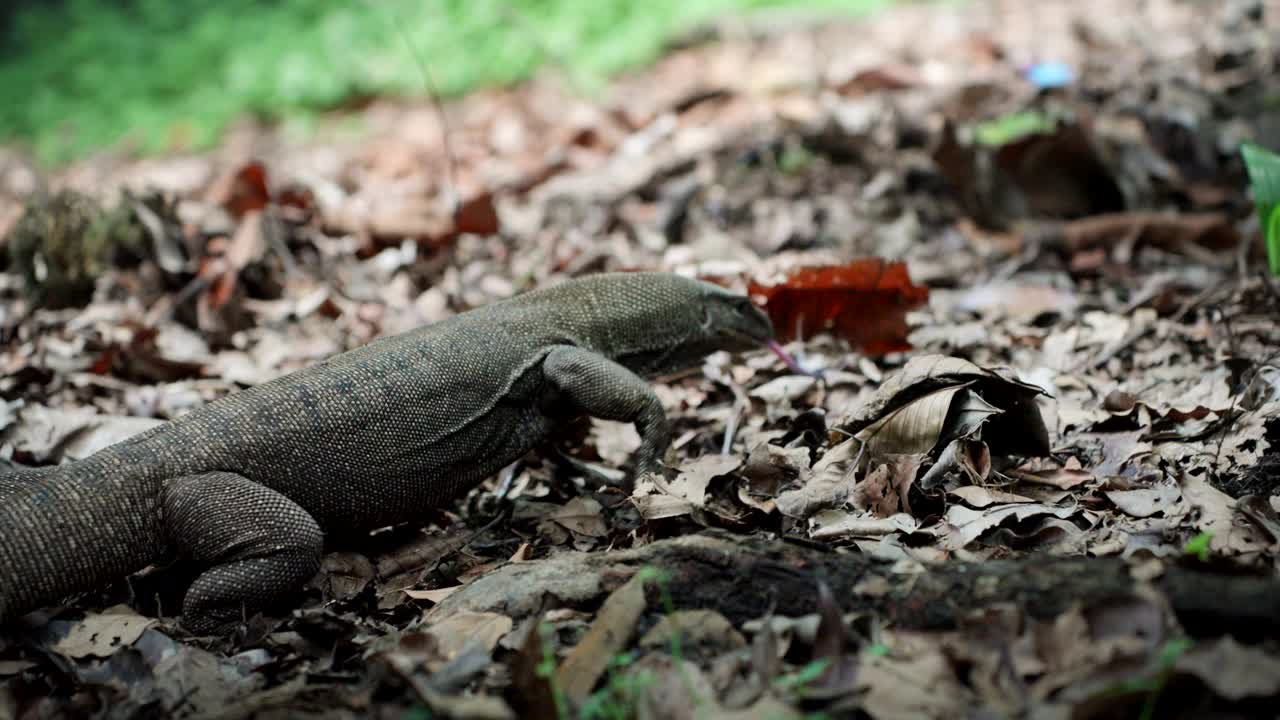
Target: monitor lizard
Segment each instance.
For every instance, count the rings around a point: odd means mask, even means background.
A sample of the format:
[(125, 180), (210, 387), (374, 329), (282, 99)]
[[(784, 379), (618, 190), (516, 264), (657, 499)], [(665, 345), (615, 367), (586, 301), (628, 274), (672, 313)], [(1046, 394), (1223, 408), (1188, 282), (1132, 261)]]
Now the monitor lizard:
[(320, 568), (325, 533), (372, 529), (421, 519), (424, 509), (441, 507), (536, 447), (568, 418), (584, 415), (635, 424), (642, 441), (634, 456), (637, 474), (656, 470), (672, 438), (668, 418), (646, 378), (694, 366), (714, 350), (739, 351), (763, 345), (774, 338), (770, 320), (746, 297), (697, 280), (669, 273), (616, 273), (589, 276), (514, 296), (405, 333), (380, 339), (266, 383), (236, 392), (78, 461), (0, 477), (0, 623), (174, 556), (198, 564), (199, 575), (186, 591), (181, 610), (181, 626), (196, 634), (224, 633), (248, 615), (306, 583)]

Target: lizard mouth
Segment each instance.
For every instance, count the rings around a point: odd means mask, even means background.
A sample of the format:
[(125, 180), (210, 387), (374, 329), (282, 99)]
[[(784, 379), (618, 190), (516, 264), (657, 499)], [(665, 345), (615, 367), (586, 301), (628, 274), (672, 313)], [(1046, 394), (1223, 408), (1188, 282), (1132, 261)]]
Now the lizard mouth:
[(771, 343), (773, 342), (772, 334), (755, 333), (735, 328), (727, 328), (723, 333), (745, 349), (753, 348)]

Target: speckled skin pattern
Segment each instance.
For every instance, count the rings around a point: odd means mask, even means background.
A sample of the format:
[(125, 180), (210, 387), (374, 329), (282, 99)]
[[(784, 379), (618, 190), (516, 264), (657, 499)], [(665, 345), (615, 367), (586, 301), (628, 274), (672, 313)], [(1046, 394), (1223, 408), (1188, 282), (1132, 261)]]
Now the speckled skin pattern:
[(185, 595), (181, 623), (195, 633), (223, 632), (255, 609), (308, 581), (319, 569), (325, 531), (361, 531), (416, 520), (425, 509), (444, 505), (541, 443), (559, 422), (582, 413), (635, 424), (643, 441), (636, 455), (637, 471), (653, 470), (671, 441), (667, 417), (645, 378), (693, 366), (712, 351), (755, 348), (773, 336), (769, 320), (746, 299), (703, 282), (665, 273), (622, 273), (590, 276), (521, 295), (400, 335), (381, 339), (276, 380), (231, 395), (79, 461), (0, 477), (0, 622), (175, 556), (200, 564), (202, 572)]

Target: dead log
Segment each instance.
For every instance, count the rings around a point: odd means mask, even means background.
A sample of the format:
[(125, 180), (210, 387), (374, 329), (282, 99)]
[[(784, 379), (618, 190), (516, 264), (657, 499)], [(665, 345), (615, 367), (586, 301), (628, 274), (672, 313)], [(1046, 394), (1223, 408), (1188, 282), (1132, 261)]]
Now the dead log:
[[(669, 573), (666, 589), (677, 608), (712, 608), (736, 624), (768, 614), (795, 616), (816, 612), (818, 580), (825, 581), (844, 611), (870, 613), (901, 629), (950, 630), (972, 611), (1011, 602), (1036, 619), (1050, 619), (1076, 605), (1088, 609), (1134, 597), (1143, 582), (1133, 577), (1131, 564), (1117, 558), (1036, 556), (978, 563), (954, 562), (918, 567), (908, 574), (888, 561), (811, 544), (707, 532), (622, 551), (599, 553), (566, 553), (543, 560), (510, 564), (479, 579), (444, 600), (429, 613), (438, 618), (463, 609), (506, 613), (518, 619), (556, 607), (593, 608), (643, 566), (657, 567)], [(1200, 562), (1170, 562), (1149, 585), (1164, 594), (1183, 627), (1194, 636), (1230, 634), (1251, 642), (1267, 637), (1280, 637), (1280, 580), (1212, 569)]]

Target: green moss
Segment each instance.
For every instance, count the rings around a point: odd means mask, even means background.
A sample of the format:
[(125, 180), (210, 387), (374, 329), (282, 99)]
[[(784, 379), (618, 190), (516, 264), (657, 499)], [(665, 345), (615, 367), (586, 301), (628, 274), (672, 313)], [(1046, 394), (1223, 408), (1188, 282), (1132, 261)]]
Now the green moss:
[(563, 61), (582, 88), (611, 74), (651, 61), (670, 37), (695, 23), (722, 13), (785, 5), (858, 13), (889, 4), (892, 0), (404, 0), (225, 0), (207, 3), (175, 3), (170, 0), (65, 0), (20, 9), (0, 39), (0, 95), (11, 100), (0, 104), (0, 142), (29, 142), (43, 162), (56, 163), (80, 157), (94, 149), (121, 144), (145, 152), (208, 147), (232, 121), (247, 113), (270, 119), (304, 116), (370, 94), (424, 95), (424, 78), (405, 42), (407, 35), (444, 95), (521, 80), (549, 60)]
[(23, 214), (6, 239), (7, 262), (24, 279), (28, 298), (34, 303), (53, 308), (81, 306), (90, 300), (96, 278), (106, 270), (119, 264), (129, 264), (146, 255), (148, 249), (146, 232), (130, 206), (131, 197), (113, 208), (102, 208), (93, 199), (73, 191), (61, 191), (54, 194), (36, 193), (27, 200)]

